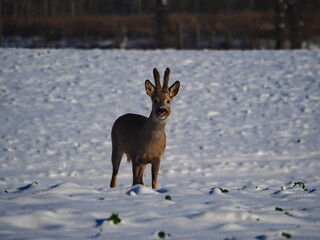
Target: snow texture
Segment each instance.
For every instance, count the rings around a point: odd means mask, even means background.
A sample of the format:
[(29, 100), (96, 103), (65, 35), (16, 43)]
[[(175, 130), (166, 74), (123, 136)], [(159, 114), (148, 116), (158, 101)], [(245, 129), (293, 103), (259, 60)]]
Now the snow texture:
[[(174, 50), (156, 51), (92, 50), (88, 51), (72, 50), (42, 50), (0, 49), (0, 239), (158, 239), (162, 237), (169, 239), (263, 240), (288, 238), (309, 240), (320, 239), (320, 51), (178, 51)], [(145, 94), (144, 83), (145, 79), (153, 80), (152, 70), (156, 66), (162, 75), (166, 67), (171, 67), (171, 83), (179, 79), (181, 83), (180, 91), (172, 104), (172, 113), (166, 126), (167, 146), (159, 173), (159, 189), (153, 190), (147, 186), (131, 186), (132, 178), (131, 166), (123, 159), (118, 178), (118, 188), (112, 189), (108, 188), (111, 175), (111, 127), (117, 117), (129, 112), (148, 116), (151, 109), (151, 99)], [(145, 172), (145, 184), (151, 185), (150, 166)], [(118, 224), (114, 224), (112, 214), (117, 214), (122, 221)]]

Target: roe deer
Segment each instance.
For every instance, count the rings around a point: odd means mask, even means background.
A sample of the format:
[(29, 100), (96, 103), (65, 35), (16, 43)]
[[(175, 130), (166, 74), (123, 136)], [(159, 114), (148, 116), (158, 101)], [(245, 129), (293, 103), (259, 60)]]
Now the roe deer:
[(145, 81), (145, 87), (147, 95), (151, 96), (152, 104), (152, 110), (149, 118), (140, 115), (132, 114), (127, 114), (120, 117), (116, 120), (112, 128), (111, 139), (112, 137), (112, 159), (113, 171), (110, 186), (112, 188), (116, 187), (117, 176), (121, 160), (124, 153), (127, 155), (127, 160), (132, 162), (133, 180), (133, 185), (138, 184), (143, 184), (143, 175), (147, 164), (152, 164), (152, 187), (153, 189), (157, 188), (157, 179), (161, 158), (166, 146), (166, 138), (165, 131), (166, 121), (171, 111), (171, 101), (177, 94), (181, 83), (177, 80), (172, 86), (168, 88), (170, 69), (166, 69), (164, 77), (163, 87), (161, 87), (160, 80), (160, 76), (158, 71), (155, 67), (153, 71), (155, 82), (155, 86), (148, 80)]

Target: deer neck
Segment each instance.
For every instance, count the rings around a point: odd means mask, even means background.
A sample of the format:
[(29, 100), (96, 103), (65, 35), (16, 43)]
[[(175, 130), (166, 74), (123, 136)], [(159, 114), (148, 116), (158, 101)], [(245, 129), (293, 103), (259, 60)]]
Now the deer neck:
[(163, 136), (165, 132), (166, 120), (161, 121), (159, 120), (155, 120), (152, 115), (152, 113), (151, 113), (146, 123), (147, 132), (151, 135), (148, 135), (152, 138), (159, 138), (163, 137)]

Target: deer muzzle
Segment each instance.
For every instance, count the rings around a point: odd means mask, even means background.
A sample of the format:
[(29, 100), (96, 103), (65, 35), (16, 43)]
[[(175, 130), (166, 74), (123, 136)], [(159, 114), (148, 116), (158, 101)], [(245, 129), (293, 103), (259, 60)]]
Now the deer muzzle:
[(165, 108), (159, 108), (156, 112), (157, 115), (159, 119), (163, 120), (164, 119), (165, 119), (168, 113), (167, 109)]

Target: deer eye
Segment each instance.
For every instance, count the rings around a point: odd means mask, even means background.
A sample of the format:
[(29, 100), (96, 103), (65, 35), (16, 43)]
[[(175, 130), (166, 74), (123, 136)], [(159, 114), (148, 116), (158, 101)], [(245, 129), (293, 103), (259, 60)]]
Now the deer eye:
[(172, 102), (169, 100), (167, 100), (166, 103), (169, 104)]

